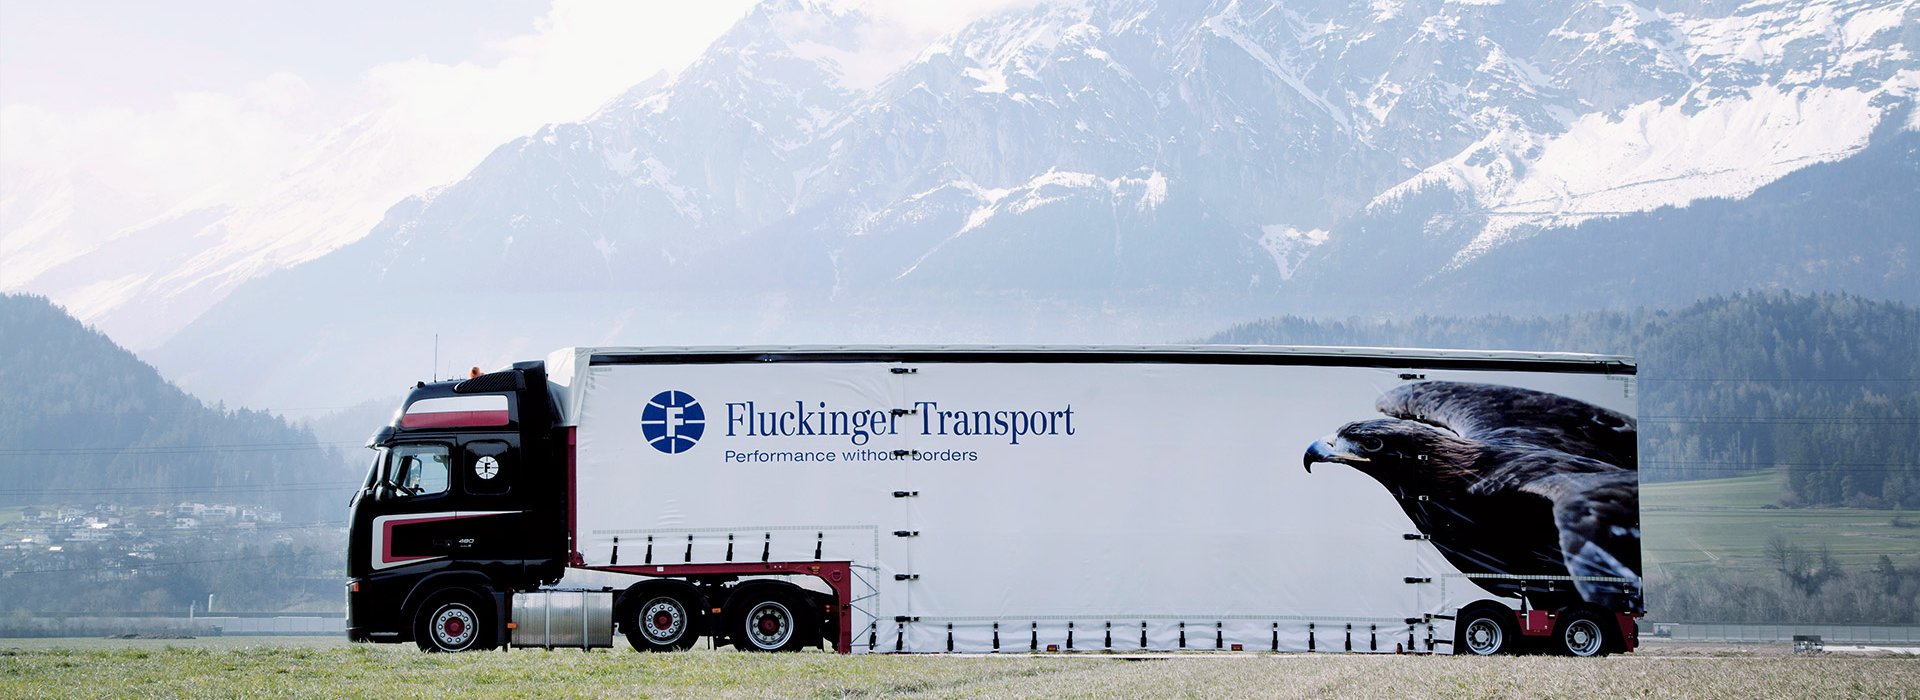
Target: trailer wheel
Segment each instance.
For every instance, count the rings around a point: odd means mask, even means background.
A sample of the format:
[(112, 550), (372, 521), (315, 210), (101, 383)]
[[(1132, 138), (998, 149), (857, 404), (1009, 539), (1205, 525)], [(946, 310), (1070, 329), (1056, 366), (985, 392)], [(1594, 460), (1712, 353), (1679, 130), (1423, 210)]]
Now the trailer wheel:
[(768, 587), (736, 598), (730, 615), (729, 636), (739, 650), (761, 652), (796, 651), (804, 647), (813, 635), (812, 626), (804, 616), (806, 608), (799, 603), (796, 597), (774, 588)]
[(689, 603), (685, 597), (673, 595), (663, 591), (657, 591), (650, 595), (646, 595), (628, 609), (621, 623), (630, 644), (638, 652), (667, 652), (691, 649), (697, 641), (699, 625), (701, 618), (698, 607)]
[(1613, 645), (1602, 619), (1588, 610), (1571, 610), (1562, 613), (1559, 618), (1555, 633), (1556, 652), (1577, 657), (1593, 657), (1606, 655)]
[(489, 614), (478, 595), (462, 590), (443, 592), (431, 598), (417, 610), (415, 621), (415, 640), (420, 649), (429, 652), (462, 652), (477, 649), (488, 649), (493, 647)]
[(1517, 632), (1510, 612), (1489, 608), (1480, 608), (1466, 611), (1459, 618), (1455, 652), (1483, 656), (1507, 653), (1513, 649)]

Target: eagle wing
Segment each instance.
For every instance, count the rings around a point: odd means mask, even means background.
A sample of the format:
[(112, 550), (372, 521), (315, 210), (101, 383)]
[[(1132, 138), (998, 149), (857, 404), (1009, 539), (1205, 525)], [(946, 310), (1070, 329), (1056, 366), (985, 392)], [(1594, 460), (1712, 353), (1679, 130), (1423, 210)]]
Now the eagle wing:
[(1403, 385), (1385, 393), (1375, 405), (1385, 415), (1439, 426), (1470, 440), (1545, 448), (1631, 470), (1637, 469), (1636, 423), (1632, 417), (1582, 401), (1550, 393), (1500, 385), (1443, 381), (1431, 381)]
[(1641, 578), (1640, 536), (1637, 495), (1638, 479), (1634, 471), (1614, 470), (1555, 473), (1518, 484), (1518, 490), (1550, 499), (1561, 552), (1577, 590), (1585, 600), (1614, 609), (1638, 609)]

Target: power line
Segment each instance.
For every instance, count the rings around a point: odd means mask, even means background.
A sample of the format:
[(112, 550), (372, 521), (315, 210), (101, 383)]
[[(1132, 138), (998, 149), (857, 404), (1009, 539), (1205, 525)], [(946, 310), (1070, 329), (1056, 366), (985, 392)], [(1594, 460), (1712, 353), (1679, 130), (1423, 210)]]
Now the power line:
[(1920, 425), (1920, 418), (1888, 417), (1855, 417), (1833, 416), (1779, 417), (1715, 416), (1646, 416), (1638, 419), (1638, 423), (1643, 424), (1761, 425)]
[[(21, 412), (44, 416), (83, 415), (169, 415), (211, 413), (248, 413), (271, 414), (296, 412), (337, 411), (360, 408), (362, 406), (327, 406), (276, 408), (237, 407), (224, 409), (218, 409), (212, 406), (203, 406), (196, 408), (153, 410), (102, 409), (98, 410), (70, 409), (53, 411), (45, 410)], [(401, 403), (399, 399), (394, 399), (393, 404)]]
[[(1685, 469), (1663, 468), (1645, 471), (1656, 474), (1673, 474), (1678, 473), (1723, 475), (1727, 478), (1756, 475), (1770, 471), (1766, 468), (1744, 469), (1736, 467), (1705, 467), (1696, 469)], [(1806, 472), (1811, 475), (1824, 474), (1845, 474), (1858, 473), (1895, 475), (1900, 473), (1888, 470), (1896, 470), (1909, 465), (1902, 465), (1886, 469), (1864, 468), (1813, 468), (1817, 471)], [(1690, 480), (1681, 479), (1672, 481), (1659, 481), (1647, 483), (1677, 483)]]
[[(168, 523), (157, 523), (153, 526), (131, 525), (122, 525), (120, 530), (137, 529), (153, 533), (170, 532), (185, 534), (208, 532), (224, 533), (237, 532), (276, 532), (306, 530), (343, 529), (349, 526), (343, 522), (320, 522), (316, 523), (267, 523), (246, 527), (239, 523), (213, 524), (199, 526), (191, 528), (177, 528)], [(84, 541), (74, 541), (85, 544)]]
[(1821, 382), (1840, 383), (1871, 382), (1920, 383), (1920, 378), (1878, 378), (1860, 377), (1838, 378), (1781, 378), (1731, 377), (1652, 377), (1641, 375), (1638, 380), (1643, 383), (1652, 382), (1717, 382), (1740, 383), (1788, 383)]
[(308, 450), (344, 445), (361, 446), (361, 441), (315, 441), (302, 442), (162, 445), (117, 447), (25, 447), (0, 450), (0, 455), (36, 456), (41, 455), (149, 454), (166, 454), (204, 452), (243, 452), (266, 451)]
[(1744, 464), (1750, 464), (1756, 468), (1770, 468), (1770, 466), (1910, 466), (1910, 464), (1899, 464), (1899, 462), (1845, 462), (1776, 462), (1776, 460), (1736, 460), (1732, 462), (1709, 462), (1709, 460), (1640, 460), (1640, 464), (1733, 464), (1737, 466)]
[(361, 481), (338, 481), (334, 482), (306, 482), (282, 484), (252, 484), (240, 485), (124, 487), (78, 488), (58, 488), (38, 489), (26, 488), (0, 489), (0, 496), (11, 495), (126, 495), (149, 493), (241, 493), (287, 491), (302, 491), (341, 488), (359, 485)]
[(8, 576), (30, 574), (118, 571), (200, 564), (225, 563), (303, 558), (333, 554), (332, 552), (316, 552), (279, 555), (258, 555), (254, 556), (160, 562), (143, 562), (92, 567), (78, 567), (51, 569), (15, 570), (0, 572), (0, 576)]

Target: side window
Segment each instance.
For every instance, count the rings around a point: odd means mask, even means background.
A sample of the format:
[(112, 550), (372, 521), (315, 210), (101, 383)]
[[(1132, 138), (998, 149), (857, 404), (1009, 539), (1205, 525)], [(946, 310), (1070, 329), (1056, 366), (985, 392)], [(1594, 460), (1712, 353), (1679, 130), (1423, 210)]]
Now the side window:
[(478, 495), (501, 495), (510, 492), (517, 466), (508, 442), (487, 440), (466, 442), (464, 464), (467, 471), (462, 478), (466, 493)]
[(394, 445), (392, 451), (394, 483), (399, 486), (404, 494), (417, 497), (441, 494), (447, 492), (449, 481), (449, 452), (447, 446), (436, 444)]

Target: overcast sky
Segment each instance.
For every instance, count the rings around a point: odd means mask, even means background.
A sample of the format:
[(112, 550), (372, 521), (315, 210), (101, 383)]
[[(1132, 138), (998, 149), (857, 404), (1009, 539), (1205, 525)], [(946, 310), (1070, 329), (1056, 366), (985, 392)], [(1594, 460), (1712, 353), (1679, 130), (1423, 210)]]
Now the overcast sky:
[(436, 130), (438, 140), (459, 142), (445, 156), (469, 166), (485, 149), (550, 122), (580, 119), (603, 101), (659, 70), (680, 68), (746, 11), (750, 0), (701, 0), (697, 2), (594, 2), (582, 0), (424, 0), (267, 3), (243, 0), (51, 2), (0, 0), (0, 184), (43, 172), (78, 170), (131, 198), (172, 204), (226, 180), (231, 188), (273, 177), (310, 148), (321, 135), (357, 116), (380, 113), (394, 120), (402, 137), (408, 130)]
[[(458, 179), (494, 147), (549, 123), (580, 120), (609, 99), (661, 70), (680, 70), (752, 6), (756, 0), (338, 0), (315, 2), (91, 0), (87, 1), (0, 0), (0, 224), (0, 249), (47, 253), (0, 283), (0, 289), (15, 287), (59, 258), (152, 218), (211, 206), (238, 210), (284, 207), (282, 182), (320, 158), (335, 179), (355, 183), (371, 176), (340, 169), (321, 145), (329, 135), (388, 144), (354, 162), (379, 174), (377, 184), (333, 188), (360, 201), (367, 219), (403, 196)], [(896, 44), (931, 39), (993, 9), (1036, 0), (804, 0), (838, 7), (859, 6), (891, 27), (888, 40)], [(87, 190), (70, 205), (89, 213), (84, 227), (46, 213), (47, 191), (62, 188)]]

